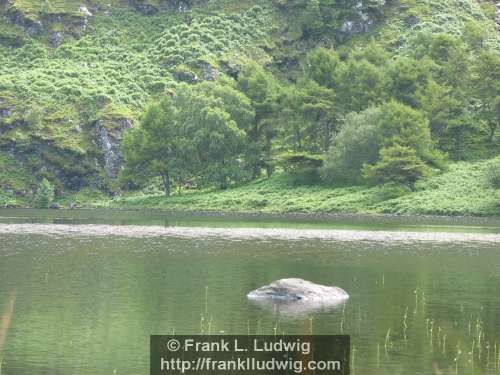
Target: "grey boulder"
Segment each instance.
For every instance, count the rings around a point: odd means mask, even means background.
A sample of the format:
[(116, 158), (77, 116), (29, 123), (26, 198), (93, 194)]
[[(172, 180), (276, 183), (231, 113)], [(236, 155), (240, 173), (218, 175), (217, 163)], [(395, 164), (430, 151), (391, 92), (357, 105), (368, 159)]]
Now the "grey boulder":
[(288, 279), (282, 279), (248, 293), (247, 297), (251, 300), (267, 300), (285, 303), (296, 302), (305, 303), (309, 302), (316, 303), (337, 303), (347, 300), (349, 297), (348, 293), (339, 287), (319, 285), (299, 278), (292, 278)]

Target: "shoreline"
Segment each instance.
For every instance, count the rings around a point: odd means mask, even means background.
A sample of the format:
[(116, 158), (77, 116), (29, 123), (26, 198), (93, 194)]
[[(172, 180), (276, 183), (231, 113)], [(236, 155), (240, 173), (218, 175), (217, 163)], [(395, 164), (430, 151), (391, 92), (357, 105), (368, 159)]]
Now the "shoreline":
[(0, 218), (2, 212), (11, 211), (48, 213), (48, 216), (57, 216), (56, 213), (63, 213), (65, 217), (68, 213), (87, 212), (104, 212), (117, 215), (126, 213), (153, 214), (159, 217), (183, 219), (211, 219), (271, 222), (276, 221), (286, 221), (304, 223), (327, 223), (368, 224), (372, 222), (382, 221), (386, 224), (413, 225), (462, 226), (470, 227), (483, 224), (493, 228), (500, 227), (500, 216), (460, 215), (401, 214), (379, 213), (360, 213), (282, 212), (238, 211), (206, 210), (179, 210), (159, 208), (106, 207), (80, 207), (72, 209), (64, 207), (56, 209), (39, 209), (28, 207), (20, 208), (0, 208)]
[(270, 239), (285, 240), (307, 240), (314, 239), (328, 241), (353, 242), (384, 242), (413, 243), (422, 242), (445, 243), (474, 243), (495, 244), (500, 243), (500, 234), (494, 233), (477, 233), (409, 231), (392, 231), (388, 230), (382, 231), (360, 230), (325, 229), (259, 228), (222, 228), (173, 226), (169, 227), (159, 226), (149, 226), (129, 225), (125, 226), (90, 224), (69, 225), (65, 224), (32, 224), (0, 224), (0, 234), (42, 235), (51, 236), (88, 236), (92, 237), (113, 236), (132, 238), (149, 238), (153, 237), (166, 238), (172, 237), (177, 238), (218, 238), (228, 240), (266, 240)]

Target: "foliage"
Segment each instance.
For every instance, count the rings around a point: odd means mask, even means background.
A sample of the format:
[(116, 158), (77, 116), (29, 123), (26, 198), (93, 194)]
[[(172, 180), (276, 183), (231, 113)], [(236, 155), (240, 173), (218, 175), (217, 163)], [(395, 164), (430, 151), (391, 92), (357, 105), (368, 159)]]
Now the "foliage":
[(416, 152), (417, 156), (428, 162), (433, 162), (433, 155), (432, 151), (434, 147), (430, 132), (428, 121), (424, 115), (418, 111), (395, 101), (391, 101), (382, 106), (378, 124), (381, 134), (382, 146), (387, 147), (397, 144), (413, 148)]
[(426, 174), (427, 168), (425, 164), (417, 155), (417, 151), (407, 146), (395, 145), (380, 149), (380, 159), (375, 165), (366, 165), (363, 169), (363, 174), (366, 178), (375, 180), (381, 183), (391, 182), (398, 183), (408, 186), (414, 192), (416, 182)]
[(357, 28), (364, 30), (363, 26), (367, 21), (374, 22), (382, 17), (385, 5), (385, 1), (381, 0), (369, 0), (360, 2), (353, 0), (344, 1), (318, 0), (311, 1), (307, 0), (273, 0), (274, 3), (288, 11), (293, 13), (293, 17), (304, 35), (311, 36), (317, 36), (323, 33), (333, 34), (338, 41), (345, 40), (348, 34), (345, 29), (348, 24), (356, 25)]
[(383, 103), (388, 97), (388, 92), (387, 87), (389, 83), (388, 78), (381, 67), (376, 65), (365, 59), (358, 60), (351, 58), (345, 63), (341, 64), (335, 74), (336, 87), (338, 94), (338, 100), (345, 113), (353, 111), (358, 112), (371, 106)]
[(337, 120), (337, 116), (335, 102), (335, 96), (332, 90), (320, 85), (312, 80), (303, 80), (293, 87), (281, 87), (280, 110), (279, 122), (281, 122), (280, 131), (281, 138), (285, 148), (290, 148), (295, 152), (307, 151), (313, 153), (319, 153), (327, 151), (330, 147), (333, 136), (336, 130)]
[[(169, 171), (164, 183), (178, 188), (215, 186), (220, 188), (259, 179), (265, 169), (268, 177), (281, 168), (315, 172), (300, 178), (319, 185), (316, 168), (292, 168), (280, 159), (280, 154), (313, 155), (326, 161), (321, 173), (330, 185), (362, 184), (361, 166), (382, 164), (380, 150), (388, 151), (397, 146), (412, 149), (425, 166), (444, 170), (448, 157), (452, 160), (481, 160), (499, 155), (499, 61), (500, 41), (490, 7), (472, 0), (442, 0), (360, 1), (301, 0), (188, 2), (190, 9), (177, 12), (167, 1), (148, 1), (159, 12), (147, 15), (136, 11), (130, 2), (97, 0), (88, 21), (80, 9), (81, 2), (56, 0), (44, 3), (28, 0), (12, 0), (0, 9), (0, 100), (0, 159), (14, 154), (20, 172), (0, 171), (2, 195), (16, 198), (30, 195), (34, 179), (48, 178), (60, 190), (90, 187), (113, 191), (116, 182), (105, 180), (103, 169), (94, 162), (103, 152), (96, 143), (96, 124), (103, 124), (113, 137), (116, 124), (125, 118), (136, 124), (124, 145), (127, 167), (122, 177), (124, 186), (134, 189), (158, 181)], [(27, 22), (40, 22), (43, 26), (38, 36), (11, 23), (14, 14)], [(63, 35), (62, 45), (51, 44), (56, 31)], [(289, 183), (297, 173), (287, 173)], [(256, 197), (256, 207), (264, 207)]]
[(288, 175), (276, 173), (271, 179), (259, 180), (249, 184), (224, 191), (207, 190), (188, 192), (182, 195), (176, 195), (167, 200), (160, 194), (147, 194), (136, 192), (112, 199), (87, 201), (87, 206), (98, 207), (147, 208), (158, 208), (183, 211), (199, 211), (276, 212), (335, 213), (373, 213), (459, 215), (500, 215), (500, 190), (493, 189), (487, 180), (487, 172), (491, 161), (453, 163), (446, 172), (440, 175), (434, 175), (417, 183), (417, 191), (412, 192), (408, 189), (396, 189), (392, 186), (360, 186), (342, 187), (333, 189), (329, 186), (294, 186)]
[(332, 89), (335, 85), (334, 75), (337, 67), (340, 62), (339, 55), (332, 49), (322, 48), (318, 48), (311, 51), (306, 58), (306, 73), (308, 78), (313, 80), (318, 84)]
[(487, 177), (492, 187), (496, 189), (500, 189), (500, 163), (499, 159), (495, 159), (497, 160), (492, 161), (488, 168), (487, 173)]
[(265, 23), (267, 19), (264, 9), (259, 6), (254, 6), (240, 16), (222, 14), (197, 17), (189, 24), (181, 24), (168, 29), (159, 37), (150, 53), (152, 58), (164, 66), (173, 66), (181, 64), (196, 65), (203, 61), (211, 61), (225, 56), (252, 44), (256, 39), (264, 37), (266, 29)]
[(493, 140), (500, 121), (500, 53), (491, 51), (483, 51), (480, 56), (478, 65), (475, 66), (475, 72), (474, 88), (472, 93), (476, 101), (476, 116), (480, 121), (484, 121), (488, 127), (488, 134), (489, 140)]
[(55, 195), (53, 186), (48, 180), (44, 178), (39, 185), (36, 194), (34, 198), (35, 203), (38, 208), (48, 208), (54, 200)]
[(255, 111), (254, 119), (250, 127), (245, 130), (249, 141), (249, 147), (248, 162), (252, 170), (252, 178), (259, 177), (262, 167), (266, 167), (269, 176), (273, 172), (270, 163), (273, 141), (277, 134), (275, 115), (278, 109), (277, 100), (279, 92), (279, 87), (274, 77), (260, 66), (254, 63), (248, 63), (243, 68), (238, 77), (237, 85), (239, 89), (245, 96), (249, 98)]
[(356, 184), (361, 182), (361, 169), (365, 163), (371, 164), (377, 162), (381, 141), (378, 126), (382, 111), (378, 108), (374, 107), (366, 110), (360, 113), (351, 113), (347, 115), (343, 125), (335, 138), (333, 145), (326, 158), (325, 165), (322, 171), (323, 178), (329, 183), (335, 185), (341, 185)]
[(302, 152), (297, 152), (293, 153), (286, 153), (277, 156), (277, 164), (282, 167), (284, 171), (288, 172), (289, 177), (293, 185), (314, 185), (320, 182), (319, 170), (323, 164), (323, 159), (321, 155), (315, 155)]
[[(30, 0), (17, 0), (14, 5), (20, 14), (43, 23), (43, 35), (33, 38), (26, 35), (21, 46), (10, 44), (5, 47), (0, 43), (0, 112), (6, 104), (12, 115), (4, 119), (0, 114), (0, 145), (5, 149), (14, 148), (20, 153), (36, 160), (36, 166), (30, 165), (37, 177), (42, 177), (44, 170), (58, 171), (50, 176), (52, 182), (58, 180), (69, 189), (101, 185), (94, 169), (96, 154), (93, 123), (102, 118), (136, 120), (152, 98), (170, 91), (175, 85), (175, 73), (180, 66), (166, 62), (177, 54), (183, 56), (181, 63), (201, 78), (210, 69), (222, 73), (218, 63), (232, 63), (247, 54), (266, 56), (260, 47), (269, 26), (267, 12), (261, 7), (252, 7), (238, 14), (222, 11), (206, 13), (193, 11), (185, 15), (170, 11), (153, 15), (143, 15), (125, 3), (112, 1), (97, 5), (82, 36), (72, 32), (82, 26), (83, 20), (79, 11), (81, 2), (69, 1), (50, 1), (50, 9), (41, 9), (38, 2)], [(52, 14), (63, 24), (63, 42), (57, 49), (47, 43), (52, 33)], [(86, 167), (81, 169), (77, 184), (70, 181), (72, 158), (80, 160)], [(57, 158), (41, 159), (38, 150), (46, 150), (52, 156), (60, 157), (72, 154), (67, 163), (51, 164)], [(9, 23), (7, 15), (1, 22), (0, 35), (4, 27), (24, 35), (21, 28)], [(177, 43), (168, 48), (170, 35)], [(4, 7), (0, 5), (0, 16), (4, 16)], [(121, 108), (118, 113), (108, 108)]]
[(165, 194), (170, 195), (171, 179), (181, 185), (189, 179), (196, 178), (203, 184), (215, 184), (224, 189), (231, 182), (242, 178), (238, 157), (244, 150), (243, 137), (244, 131), (237, 126), (241, 125), (244, 129), (252, 116), (251, 111), (245, 113), (242, 109), (249, 108), (248, 100), (229, 87), (222, 86), (215, 88), (206, 83), (195, 87), (180, 85), (173, 96), (164, 98), (161, 102), (151, 107), (147, 112), (141, 127), (134, 130), (127, 135), (124, 146), (126, 165), (126, 169), (122, 178), (136, 180), (158, 176), (162, 178)]

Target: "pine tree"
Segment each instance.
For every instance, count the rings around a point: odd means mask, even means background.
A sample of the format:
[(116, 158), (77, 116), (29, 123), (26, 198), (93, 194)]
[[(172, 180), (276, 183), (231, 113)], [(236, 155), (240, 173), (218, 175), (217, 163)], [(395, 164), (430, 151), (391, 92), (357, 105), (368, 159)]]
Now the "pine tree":
[(54, 188), (52, 184), (45, 178), (41, 182), (39, 186), (35, 195), (35, 203), (38, 208), (49, 208), (50, 204), (54, 201)]
[(408, 187), (410, 190), (415, 191), (415, 183), (427, 174), (428, 169), (424, 162), (418, 157), (416, 151), (411, 148), (396, 144), (387, 148), (383, 148), (380, 152), (380, 161), (373, 165), (365, 165), (363, 172), (364, 178), (372, 179), (380, 183), (392, 182), (396, 183), (400, 183)]

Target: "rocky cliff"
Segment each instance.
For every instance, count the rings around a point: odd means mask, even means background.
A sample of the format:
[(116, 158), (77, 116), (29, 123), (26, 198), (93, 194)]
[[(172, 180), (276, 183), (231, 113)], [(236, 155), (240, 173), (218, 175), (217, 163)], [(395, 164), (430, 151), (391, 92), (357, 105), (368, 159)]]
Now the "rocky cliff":
[[(22, 196), (29, 193), (43, 176), (55, 183), (58, 193), (88, 187), (111, 191), (123, 160), (120, 147), (125, 132), (140, 121), (141, 114), (149, 102), (168, 93), (177, 82), (193, 83), (222, 78), (233, 79), (244, 62), (251, 60), (274, 72), (280, 79), (293, 81), (308, 50), (320, 45), (341, 49), (349, 48), (375, 38), (388, 49), (402, 51), (417, 31), (426, 29), (457, 33), (468, 20), (474, 20), (488, 26), (499, 22), (498, 3), (467, 0), (426, 0), (417, 5), (407, 1), (363, 0), (335, 2), (296, 0), (260, 0), (250, 1), (228, 0), (46, 0), (0, 0), (0, 156), (24, 175), (13, 174), (10, 167), (0, 171), (0, 192)], [(498, 35), (489, 35), (487, 43), (498, 44)]]

